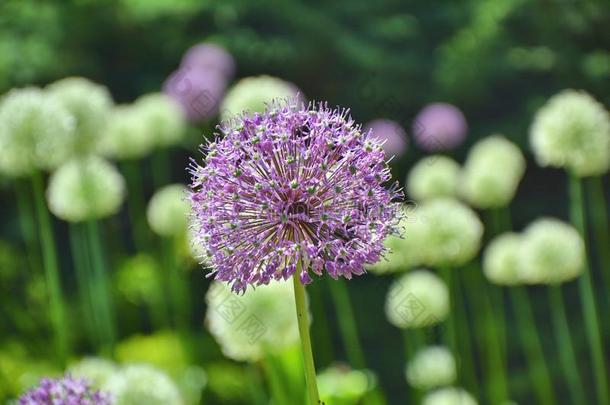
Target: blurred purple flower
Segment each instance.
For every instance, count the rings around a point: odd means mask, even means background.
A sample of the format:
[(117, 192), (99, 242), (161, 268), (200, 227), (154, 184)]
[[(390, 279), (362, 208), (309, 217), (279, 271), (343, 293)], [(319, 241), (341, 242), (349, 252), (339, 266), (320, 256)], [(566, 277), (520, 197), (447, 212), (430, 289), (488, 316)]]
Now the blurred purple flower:
[(223, 48), (217, 45), (209, 43), (201, 43), (190, 48), (183, 57), (181, 64), (181, 68), (189, 67), (195, 70), (219, 72), (228, 80), (232, 78), (235, 72), (235, 62), (233, 56)]
[(407, 149), (408, 143), (406, 132), (400, 124), (394, 121), (387, 119), (377, 119), (364, 124), (364, 131), (372, 130), (372, 136), (386, 142), (383, 145), (384, 151), (388, 157), (394, 156), (399, 157), (403, 155)]
[(75, 379), (69, 376), (59, 379), (52, 379), (46, 378), (42, 379), (39, 385), (29, 391), (19, 398), (18, 405), (109, 405), (112, 403), (110, 395), (92, 389), (88, 381), (83, 379)]
[(189, 121), (196, 122), (211, 118), (217, 114), (219, 105), (223, 97), (226, 89), (227, 81), (223, 74), (217, 71), (209, 70), (200, 70), (190, 67), (185, 67), (179, 69), (170, 75), (163, 86), (164, 93), (171, 97), (179, 103)]
[(412, 129), (414, 138), (419, 147), (426, 151), (432, 152), (452, 149), (458, 146), (463, 142), (468, 128), (466, 120), (462, 112), (456, 107), (450, 104), (444, 103), (432, 103), (423, 108), (416, 117), (413, 123)]
[(299, 277), (303, 284), (311, 282), (310, 271), (320, 276), (325, 272), (334, 278), (364, 274), (364, 265), (377, 262), (385, 252), (384, 238), (397, 231), (401, 192), (394, 183), (389, 189), (383, 186), (392, 179), (380, 141), (362, 132), (346, 111), (329, 109), (325, 104), (305, 106), (294, 101), (276, 102), (268, 107), (265, 112), (242, 116), (221, 125), (215, 141), (201, 147), (206, 153), (203, 167), (196, 164), (191, 165), (192, 181), (191, 195), (193, 228), (196, 242), (205, 249), (216, 280), (230, 282), (234, 291), (242, 292), (250, 285), (264, 285), (273, 280), (287, 279), (300, 268)]

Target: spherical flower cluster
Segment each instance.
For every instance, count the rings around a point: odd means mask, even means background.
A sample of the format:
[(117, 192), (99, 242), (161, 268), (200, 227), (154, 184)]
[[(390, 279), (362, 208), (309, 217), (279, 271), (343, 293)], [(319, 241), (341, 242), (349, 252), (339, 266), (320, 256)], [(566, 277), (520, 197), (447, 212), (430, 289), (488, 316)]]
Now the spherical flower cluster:
[(183, 236), (187, 230), (187, 226), (189, 209), (189, 204), (186, 199), (187, 195), (187, 187), (181, 184), (172, 184), (163, 187), (153, 195), (148, 205), (147, 212), (147, 216), (148, 222), (152, 230), (159, 235), (164, 237), (179, 236)]
[(226, 50), (217, 44), (209, 43), (202, 43), (193, 46), (187, 50), (182, 59), (181, 66), (206, 71), (214, 71), (220, 73), (229, 79), (235, 74), (235, 62), (233, 56)]
[(103, 159), (95, 156), (90, 156), (83, 159), (76, 159), (68, 161), (51, 175), (46, 195), (49, 208), (54, 215), (69, 222), (78, 222), (110, 216), (118, 212), (124, 199), (126, 190), (124, 179), (118, 170), (112, 165)]
[(162, 147), (178, 144), (183, 138), (186, 133), (186, 124), (184, 116), (179, 106), (173, 98), (161, 93), (154, 93), (142, 96), (135, 101), (135, 108), (138, 110), (142, 120), (147, 126), (146, 132), (148, 137), (150, 137), (155, 146)]
[(265, 75), (260, 76), (248, 77), (240, 80), (229, 89), (221, 105), (220, 109), (221, 119), (226, 120), (246, 112), (251, 113), (260, 113), (264, 112), (268, 104), (277, 99), (287, 99), (294, 98), (299, 92), (298, 88), (293, 84), (277, 78)]
[(462, 388), (452, 387), (446, 387), (434, 391), (426, 395), (422, 401), (422, 405), (478, 405), (478, 403), (473, 396)]
[(58, 81), (46, 87), (46, 91), (70, 112), (75, 119), (76, 131), (71, 147), (73, 156), (80, 156), (84, 154), (97, 152), (113, 103), (112, 97), (106, 87), (92, 82), (84, 78), (76, 77), (70, 77)]
[(430, 346), (421, 349), (416, 353), (412, 360), (409, 361), (406, 368), (406, 377), (410, 385), (418, 389), (424, 390), (453, 384), (456, 379), (457, 373), (457, 369), (455, 360), (452, 354), (447, 348), (439, 346)]
[(367, 370), (353, 370), (344, 366), (339, 365), (337, 366), (332, 366), (317, 375), (317, 380), (320, 396), (325, 402), (330, 404), (335, 403), (348, 404), (357, 403), (369, 391), (375, 386), (375, 379), (373, 374)]
[(90, 385), (86, 380), (80, 379), (75, 379), (67, 376), (60, 379), (51, 379), (45, 378), (41, 381), (39, 386), (35, 387), (19, 398), (19, 405), (109, 405), (113, 403), (110, 396), (105, 393), (91, 389)]
[(518, 185), (522, 178), (525, 171), (525, 158), (518, 147), (500, 135), (494, 135), (477, 142), (469, 152), (462, 174), (461, 185), (461, 193), (467, 201), (476, 207), (485, 209), (505, 206), (514, 198)]
[(103, 358), (93, 357), (86, 357), (71, 365), (68, 369), (68, 373), (72, 376), (85, 379), (91, 383), (92, 387), (97, 388), (101, 388), (106, 383), (108, 379), (118, 371), (117, 365), (111, 361)]
[(112, 394), (114, 399), (113, 405), (139, 405), (143, 404), (152, 405), (183, 405), (183, 401), (176, 385), (165, 373), (151, 366), (135, 364), (123, 367), (120, 371), (112, 376), (104, 385), (104, 389)]
[(207, 310), (206, 317), (206, 325), (221, 347), (223, 353), (229, 358), (240, 361), (256, 361), (262, 359), (266, 353), (277, 353), (289, 347), (298, 343), (299, 335), (297, 321), (294, 311), (295, 302), (292, 283), (286, 282), (274, 283), (248, 290), (242, 295), (234, 295), (227, 286), (214, 281), (206, 295)]
[(462, 143), (468, 130), (466, 120), (462, 112), (456, 107), (450, 104), (444, 103), (434, 103), (428, 105), (420, 111), (414, 120), (412, 128), (414, 138), (419, 147), (424, 150), (433, 152), (437, 151), (454, 149)]
[(192, 220), (199, 242), (206, 247), (216, 280), (231, 282), (234, 291), (244, 291), (248, 285), (264, 285), (275, 279), (288, 279), (302, 264), (299, 276), (304, 284), (311, 281), (309, 270), (320, 276), (325, 271), (333, 278), (343, 277), (347, 278), (364, 273), (364, 266), (379, 261), (385, 250), (383, 242), (388, 235), (396, 232), (401, 194), (396, 185), (387, 188), (383, 185), (392, 179), (379, 141), (362, 132), (345, 111), (331, 110), (324, 105), (305, 107), (295, 102), (272, 105), (265, 113), (245, 116), (220, 128), (225, 136), (205, 146), (206, 155), (204, 167), (192, 166)]
[(426, 201), (417, 207), (412, 221), (409, 226), (406, 238), (415, 238), (418, 242), (420, 256), (423, 264), (436, 267), (449, 266), (461, 266), (476, 256), (479, 250), (483, 229), (483, 225), (477, 216), (471, 209), (454, 199), (440, 198)]
[(445, 283), (437, 276), (429, 271), (421, 270), (416, 270), (408, 273), (397, 280), (392, 284), (386, 297), (385, 310), (389, 322), (400, 328), (420, 328), (434, 325), (446, 319), (450, 310), (449, 291)]
[(460, 174), (460, 166), (452, 159), (448, 157), (437, 155), (422, 158), (411, 170), (407, 178), (407, 189), (410, 196), (419, 201), (423, 201), (435, 198), (444, 197), (456, 197)]
[(388, 119), (378, 119), (369, 122), (364, 125), (364, 130), (366, 131), (371, 130), (373, 136), (379, 139), (383, 142), (383, 148), (387, 156), (390, 157), (394, 156), (399, 157), (403, 155), (406, 151), (408, 143), (406, 132), (399, 123)]
[(19, 177), (29, 175), (36, 169), (52, 170), (59, 165), (68, 157), (70, 152), (68, 147), (74, 136), (75, 121), (71, 114), (59, 103), (37, 88), (24, 88), (11, 91), (1, 99), (0, 110), (0, 173), (10, 177)]
[(543, 166), (564, 167), (579, 176), (587, 176), (603, 174), (607, 171), (610, 164), (610, 117), (604, 106), (599, 103), (587, 93), (573, 90), (565, 90), (551, 98), (537, 113), (530, 131), (530, 142), (538, 163)]
[(136, 159), (141, 158), (148, 154), (154, 146), (155, 139), (150, 132), (150, 124), (146, 121), (147, 116), (141, 113), (141, 110), (134, 105), (122, 105), (116, 107), (112, 110), (102, 143), (100, 147), (102, 154), (110, 158), (122, 160), (125, 159)]
[(483, 258), (483, 271), (488, 280), (499, 285), (514, 285), (519, 284), (523, 281), (521, 273), (520, 255), (522, 247), (521, 236), (513, 232), (500, 235), (493, 239), (486, 248)]
[(583, 239), (576, 229), (570, 225), (559, 220), (550, 218), (542, 218), (529, 225), (524, 231), (521, 250), (521, 264), (522, 278), (528, 283), (559, 284), (573, 279), (581, 274), (584, 269), (585, 259), (585, 247)]

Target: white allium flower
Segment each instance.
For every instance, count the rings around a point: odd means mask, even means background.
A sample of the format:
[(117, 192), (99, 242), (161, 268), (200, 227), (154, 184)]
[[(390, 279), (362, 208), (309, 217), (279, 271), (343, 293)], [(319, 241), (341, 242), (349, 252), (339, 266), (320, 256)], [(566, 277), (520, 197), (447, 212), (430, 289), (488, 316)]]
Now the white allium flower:
[(132, 105), (122, 105), (116, 107), (112, 110), (102, 143), (100, 147), (103, 154), (108, 157), (121, 160), (142, 158), (150, 152), (154, 146), (155, 142), (155, 138), (151, 132), (150, 126), (145, 119), (146, 117), (141, 110)]
[(519, 184), (524, 174), (526, 162), (522, 153), (516, 145), (499, 135), (492, 135), (476, 143), (470, 151), (463, 168), (460, 187), (460, 193), (469, 203), (478, 208), (482, 209), (507, 206), (514, 197)]
[(573, 90), (565, 90), (551, 98), (537, 113), (530, 131), (530, 142), (538, 163), (543, 166), (563, 167), (579, 176), (587, 176), (603, 174), (607, 171), (610, 163), (610, 118), (606, 109), (586, 92)]
[(473, 396), (462, 388), (452, 387), (447, 387), (430, 392), (423, 398), (422, 405), (478, 405), (478, 403)]
[(186, 133), (186, 118), (183, 113), (180, 106), (170, 97), (161, 93), (153, 93), (141, 97), (136, 100), (135, 106), (140, 112), (142, 119), (148, 127), (146, 131), (156, 145), (163, 147), (178, 144), (183, 138)]
[(485, 250), (483, 258), (483, 270), (486, 277), (490, 282), (500, 285), (516, 285), (522, 283), (522, 271), (520, 258), (522, 246), (522, 238), (519, 234), (508, 232), (494, 238), (489, 244)]
[(176, 385), (165, 373), (151, 366), (143, 364), (134, 364), (123, 367), (119, 372), (114, 375), (103, 385), (102, 389), (111, 393), (113, 397), (115, 405), (183, 405), (184, 402)]
[(456, 197), (459, 178), (460, 176), (460, 166), (451, 158), (439, 155), (433, 155), (421, 159), (411, 170), (407, 178), (407, 184), (406, 188), (409, 195), (418, 201), (422, 201), (434, 198), (443, 197)]
[(223, 353), (231, 359), (243, 361), (255, 361), (261, 359), (268, 352), (278, 352), (299, 342), (299, 336), (292, 282), (275, 282), (252, 289), (248, 289), (243, 295), (238, 295), (232, 292), (229, 287), (219, 282), (213, 282), (206, 295), (207, 308), (206, 317), (206, 325), (221, 347)]
[(90, 153), (96, 153), (103, 135), (113, 103), (112, 97), (106, 87), (95, 83), (87, 79), (78, 77), (69, 77), (55, 82), (45, 88), (47, 93), (65, 107), (75, 117), (76, 129), (74, 139), (70, 147), (74, 156)]
[(65, 163), (51, 175), (46, 195), (49, 208), (52, 213), (61, 219), (71, 222), (77, 222), (106, 217), (118, 212), (124, 200), (126, 189), (124, 180), (121, 174), (113, 165), (101, 158), (94, 156), (90, 156), (83, 159), (74, 159)]
[(528, 283), (558, 284), (571, 280), (579, 276), (584, 269), (585, 259), (585, 244), (579, 232), (572, 226), (562, 221), (551, 218), (543, 218), (535, 221), (526, 228), (523, 234), (521, 253), (521, 264), (522, 278)]
[(456, 363), (452, 354), (447, 348), (440, 346), (428, 346), (419, 350), (407, 365), (406, 370), (406, 377), (410, 385), (418, 389), (424, 390), (453, 384), (456, 379), (457, 373)]
[(328, 368), (317, 375), (317, 381), (321, 399), (326, 403), (346, 403), (350, 404), (355, 403), (361, 399), (365, 394), (375, 386), (375, 377), (369, 370), (353, 370), (345, 366), (340, 365), (336, 365)]
[(168, 237), (171, 236), (179, 236), (184, 235), (187, 230), (188, 216), (190, 206), (185, 197), (187, 188), (181, 184), (171, 184), (159, 189), (152, 197), (148, 205), (147, 212), (147, 216), (148, 222), (152, 230), (159, 235)]
[(265, 75), (260, 76), (243, 78), (230, 88), (222, 102), (220, 108), (222, 120), (228, 119), (245, 111), (252, 112), (264, 112), (267, 103), (275, 99), (284, 99), (294, 97), (299, 91), (293, 84), (277, 78)]
[(474, 211), (456, 200), (441, 198), (426, 201), (416, 208), (413, 218), (408, 227), (406, 237), (418, 239), (419, 253), (423, 264), (435, 267), (448, 266), (461, 266), (476, 256), (479, 250), (483, 229), (483, 225)]
[(77, 362), (69, 366), (67, 372), (73, 377), (86, 379), (92, 383), (93, 387), (98, 389), (102, 387), (114, 374), (118, 372), (119, 368), (114, 362), (103, 358), (95, 357), (85, 357)]
[(72, 115), (60, 104), (46, 95), (40, 89), (32, 87), (12, 90), (2, 98), (0, 105), (0, 173), (10, 177), (19, 177), (32, 174), (36, 169), (50, 170), (55, 168), (67, 159), (69, 152), (68, 146), (74, 136), (75, 121)]
[(400, 328), (419, 328), (434, 325), (444, 320), (448, 315), (450, 307), (449, 292), (445, 283), (437, 275), (425, 270), (414, 270), (404, 275), (392, 284), (386, 297), (385, 308), (386, 315), (390, 323)]

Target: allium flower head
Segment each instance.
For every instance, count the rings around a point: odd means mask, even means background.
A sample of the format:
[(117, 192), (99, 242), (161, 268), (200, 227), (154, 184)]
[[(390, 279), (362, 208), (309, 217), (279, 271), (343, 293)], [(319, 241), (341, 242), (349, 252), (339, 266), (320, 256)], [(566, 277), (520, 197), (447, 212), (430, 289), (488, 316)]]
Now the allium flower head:
[(521, 252), (521, 264), (522, 278), (528, 283), (556, 284), (572, 280), (581, 274), (584, 268), (585, 260), (585, 247), (583, 239), (575, 228), (565, 222), (551, 218), (542, 218), (529, 225), (524, 231)]
[(147, 216), (148, 222), (152, 230), (159, 235), (168, 237), (173, 236), (183, 236), (187, 230), (187, 226), (189, 209), (189, 204), (186, 199), (187, 193), (187, 187), (181, 184), (172, 184), (163, 187), (154, 194), (149, 202), (147, 210)]
[(395, 185), (388, 189), (383, 186), (391, 177), (380, 142), (362, 131), (347, 115), (347, 111), (332, 110), (323, 105), (307, 108), (294, 102), (272, 105), (265, 113), (242, 117), (236, 123), (223, 125), (220, 129), (224, 136), (204, 147), (207, 154), (203, 168), (194, 164), (191, 196), (194, 226), (198, 234), (198, 239), (207, 249), (216, 280), (231, 282), (234, 291), (243, 291), (249, 285), (263, 285), (274, 279), (287, 279), (297, 270), (297, 263), (302, 264), (300, 277), (303, 284), (311, 281), (309, 270), (320, 276), (325, 271), (334, 278), (364, 274), (364, 265), (378, 262), (385, 250), (383, 243), (385, 238), (396, 230), (398, 220), (400, 192)]
[(102, 392), (93, 390), (87, 380), (81, 379), (75, 379), (69, 376), (59, 379), (53, 379), (45, 378), (41, 380), (39, 386), (35, 387), (19, 398), (19, 405), (109, 405), (113, 403), (110, 395)]
[(500, 135), (492, 135), (476, 143), (470, 151), (463, 168), (461, 183), (461, 193), (465, 199), (475, 207), (485, 209), (505, 206), (514, 198), (518, 185), (522, 178), (525, 171), (525, 158), (517, 146)]
[(104, 385), (111, 376), (118, 371), (118, 366), (111, 361), (103, 358), (93, 357), (86, 357), (69, 366), (68, 370), (69, 374), (77, 378), (81, 378), (85, 379), (91, 383), (92, 387), (99, 388)]
[(457, 372), (456, 362), (452, 354), (447, 348), (440, 346), (429, 346), (419, 350), (406, 366), (406, 376), (410, 385), (418, 389), (424, 390), (428, 390), (432, 388), (450, 385), (456, 380)]
[(79, 222), (91, 219), (103, 218), (117, 213), (121, 206), (125, 196), (125, 182), (121, 174), (113, 165), (101, 158), (92, 155), (82, 159), (74, 159), (65, 163), (51, 175), (46, 196), (50, 211), (58, 217), (69, 222)]
[(236, 115), (240, 115), (246, 112), (251, 113), (263, 113), (266, 109), (267, 105), (276, 99), (283, 99), (294, 98), (299, 92), (298, 88), (293, 84), (278, 78), (265, 75), (260, 76), (248, 77), (240, 80), (229, 89), (220, 107), (221, 118), (224, 120), (230, 119)]
[(550, 98), (550, 99), (537, 113), (530, 131), (530, 142), (538, 163), (543, 166), (564, 167), (579, 176), (587, 176), (603, 174), (607, 171), (610, 164), (610, 117), (606, 109), (586, 92), (571, 90), (566, 90)]
[(424, 157), (412, 168), (407, 178), (407, 189), (410, 196), (419, 201), (423, 201), (435, 198), (444, 197), (456, 197), (458, 184), (460, 175), (460, 166), (452, 159), (448, 157), (437, 155)]
[(53, 169), (59, 165), (69, 156), (70, 152), (68, 147), (74, 136), (75, 121), (72, 115), (59, 103), (37, 88), (25, 88), (12, 90), (0, 100), (0, 173), (10, 177), (18, 177), (28, 175), (38, 168), (47, 170)]
[(404, 275), (392, 284), (386, 297), (385, 308), (386, 315), (390, 323), (400, 328), (420, 328), (434, 325), (444, 320), (448, 315), (450, 306), (449, 297), (449, 291), (445, 283), (437, 275), (425, 270), (414, 270)]
[(437, 151), (450, 150), (455, 148), (461, 144), (466, 136), (467, 126), (466, 120), (462, 112), (456, 107), (450, 104), (444, 103), (434, 103), (428, 105), (420, 111), (414, 120), (412, 128), (414, 138), (419, 147), (424, 150), (432, 152)]
[(178, 144), (183, 138), (186, 132), (186, 121), (179, 105), (173, 98), (161, 93), (146, 94), (135, 101), (135, 108), (138, 109), (142, 119), (148, 127), (146, 131), (148, 137), (151, 137), (155, 146), (163, 147)]
[(92, 82), (87, 79), (78, 77), (69, 77), (55, 82), (45, 88), (46, 92), (66, 108), (75, 117), (76, 129), (74, 139), (70, 146), (74, 156), (97, 152), (113, 103), (112, 97), (106, 87)]
[(522, 273), (520, 257), (522, 245), (522, 238), (519, 234), (508, 232), (494, 238), (489, 244), (485, 250), (483, 257), (483, 270), (487, 279), (493, 283), (500, 285), (516, 285), (522, 283), (521, 273)]
[(383, 143), (383, 148), (388, 158), (395, 156), (400, 157), (405, 153), (408, 143), (406, 132), (399, 123), (388, 119), (379, 119), (368, 122), (364, 126), (364, 130), (371, 130), (373, 137), (380, 139)]
[(113, 405), (183, 405), (183, 401), (176, 385), (165, 373), (151, 366), (142, 364), (136, 364), (123, 367), (119, 372), (115, 374), (105, 383), (103, 388), (112, 394), (114, 399)]
[(100, 146), (102, 154), (110, 158), (121, 160), (126, 159), (136, 159), (141, 158), (148, 154), (153, 148), (155, 143), (155, 139), (149, 131), (150, 127), (147, 114), (143, 114), (141, 110), (133, 105), (122, 105), (114, 108), (111, 113), (109, 122), (106, 128), (105, 135)]
[(318, 374), (317, 379), (320, 395), (325, 404), (354, 404), (359, 403), (363, 396), (375, 386), (375, 376), (369, 370), (352, 370), (345, 366), (337, 365), (330, 367)]
[(414, 216), (405, 237), (418, 239), (422, 263), (433, 267), (446, 266), (461, 266), (476, 256), (479, 250), (483, 229), (483, 225), (474, 211), (456, 200), (445, 198), (439, 198), (426, 201), (416, 208)]
[(422, 405), (477, 405), (478, 403), (473, 396), (462, 388), (452, 387), (446, 387), (434, 391), (428, 394), (423, 398)]
[(234, 75), (235, 71), (235, 62), (233, 56), (226, 50), (220, 46), (212, 43), (202, 43), (193, 46), (187, 51), (183, 57), (181, 64), (182, 67), (188, 67), (203, 71), (210, 71), (219, 72), (229, 80)]
[(207, 310), (206, 317), (206, 325), (221, 347), (223, 354), (232, 359), (242, 361), (256, 361), (262, 359), (266, 353), (277, 353), (289, 347), (298, 343), (299, 335), (297, 321), (294, 315), (294, 308), (295, 302), (292, 283), (274, 283), (248, 290), (242, 295), (234, 295), (227, 286), (215, 281), (210, 287), (206, 295)]

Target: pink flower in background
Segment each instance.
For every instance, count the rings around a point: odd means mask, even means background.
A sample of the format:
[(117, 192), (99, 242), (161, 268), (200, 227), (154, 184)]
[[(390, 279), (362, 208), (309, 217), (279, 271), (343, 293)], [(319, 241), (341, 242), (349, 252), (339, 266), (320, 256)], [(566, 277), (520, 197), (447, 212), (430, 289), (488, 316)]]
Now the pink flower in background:
[(447, 103), (432, 103), (423, 108), (417, 115), (412, 125), (413, 136), (418, 146), (422, 149), (430, 152), (454, 149), (462, 143), (465, 137), (468, 128), (466, 120), (462, 112), (456, 107)]
[(364, 124), (364, 131), (372, 130), (372, 136), (384, 142), (383, 147), (385, 154), (389, 157), (394, 156), (399, 157), (403, 155), (407, 149), (408, 143), (406, 132), (400, 124), (394, 121), (387, 119), (377, 119)]
[(230, 53), (220, 46), (213, 44), (202, 43), (191, 47), (184, 55), (181, 64), (181, 68), (190, 67), (196, 70), (212, 71), (219, 72), (227, 79), (231, 79), (235, 72), (236, 67), (234, 58)]

